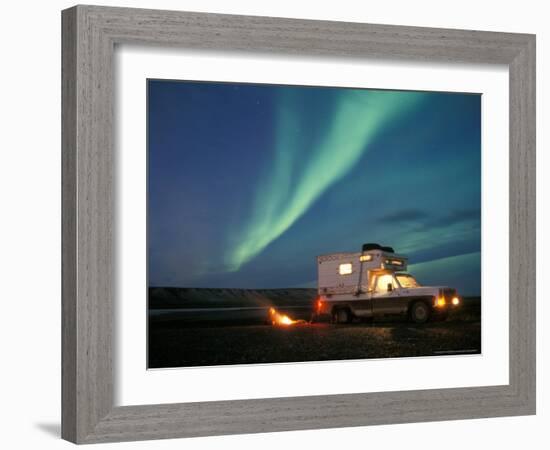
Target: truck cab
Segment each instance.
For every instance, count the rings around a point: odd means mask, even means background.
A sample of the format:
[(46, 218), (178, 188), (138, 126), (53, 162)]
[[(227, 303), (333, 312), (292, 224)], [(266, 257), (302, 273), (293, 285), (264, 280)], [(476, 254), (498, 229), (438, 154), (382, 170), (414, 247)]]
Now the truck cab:
[(318, 297), (315, 304), (314, 313), (315, 318), (328, 317), (335, 323), (349, 323), (355, 318), (373, 318), (387, 316), (401, 316), (417, 323), (423, 323), (429, 320), (446, 319), (449, 309), (460, 307), (461, 301), (455, 289), (447, 286), (421, 286), (413, 275), (406, 272), (408, 260), (405, 256), (395, 254), (393, 248), (380, 246), (379, 244), (364, 244), (361, 252), (353, 253), (334, 253), (317, 257), (318, 273)]

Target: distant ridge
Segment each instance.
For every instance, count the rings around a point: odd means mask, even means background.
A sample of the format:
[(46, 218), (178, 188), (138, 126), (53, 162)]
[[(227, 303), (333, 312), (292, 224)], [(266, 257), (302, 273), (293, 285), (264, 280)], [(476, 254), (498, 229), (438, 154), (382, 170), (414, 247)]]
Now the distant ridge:
[(221, 288), (223, 289), (207, 288), (149, 287), (148, 292), (149, 309), (207, 308), (265, 306), (288, 306), (311, 305), (317, 294), (317, 290), (313, 288), (252, 289)]

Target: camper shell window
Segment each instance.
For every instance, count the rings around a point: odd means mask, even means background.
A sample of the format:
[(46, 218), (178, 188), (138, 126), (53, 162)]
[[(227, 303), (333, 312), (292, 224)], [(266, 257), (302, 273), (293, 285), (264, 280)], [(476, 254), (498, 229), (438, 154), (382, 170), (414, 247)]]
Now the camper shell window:
[(347, 275), (352, 274), (353, 270), (353, 268), (352, 263), (344, 263), (339, 265), (338, 273), (341, 275)]

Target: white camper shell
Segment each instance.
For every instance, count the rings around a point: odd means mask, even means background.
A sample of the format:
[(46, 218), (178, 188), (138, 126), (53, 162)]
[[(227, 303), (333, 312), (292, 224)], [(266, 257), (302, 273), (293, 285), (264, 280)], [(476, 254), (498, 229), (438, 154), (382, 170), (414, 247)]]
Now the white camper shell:
[(334, 253), (317, 256), (318, 278), (318, 297), (314, 311), (314, 319), (327, 316), (337, 323), (348, 323), (354, 319), (369, 318), (380, 316), (401, 315), (417, 323), (422, 323), (435, 318), (445, 319), (449, 310), (459, 307), (462, 302), (454, 288), (443, 286), (421, 286), (412, 275), (406, 273), (409, 258), (395, 253), (391, 247), (385, 247), (378, 244), (363, 244), (363, 252)]
[(350, 293), (355, 294), (368, 291), (372, 280), (373, 272), (386, 270), (393, 271), (405, 271), (407, 268), (407, 258), (403, 256), (381, 250), (369, 250), (369, 251), (353, 253), (338, 253), (323, 255), (317, 257), (318, 269), (318, 288), (319, 294), (343, 294)]

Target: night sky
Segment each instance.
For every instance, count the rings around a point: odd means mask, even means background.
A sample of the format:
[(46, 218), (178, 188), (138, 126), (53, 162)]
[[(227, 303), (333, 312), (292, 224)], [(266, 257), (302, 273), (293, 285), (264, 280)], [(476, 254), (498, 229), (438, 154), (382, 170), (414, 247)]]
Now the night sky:
[(409, 257), (409, 271), (423, 284), (453, 286), (463, 295), (479, 295), (481, 282), (481, 99), (480, 95), (355, 89), (148, 80), (148, 273), (150, 286), (233, 288), (283, 288), (316, 286), (316, 255), (344, 251), (360, 251), (363, 242), (376, 242), (394, 247), (396, 251)]

